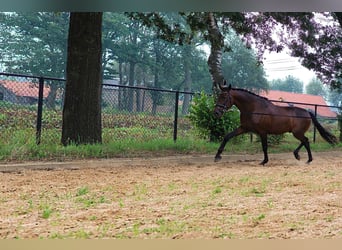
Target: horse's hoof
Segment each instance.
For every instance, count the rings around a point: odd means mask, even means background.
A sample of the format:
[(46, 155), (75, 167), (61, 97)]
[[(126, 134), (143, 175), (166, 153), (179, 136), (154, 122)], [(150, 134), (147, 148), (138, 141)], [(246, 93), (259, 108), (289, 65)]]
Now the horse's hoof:
[(223, 158), (220, 156), (216, 156), (214, 160), (214, 162), (218, 162)]
[(300, 155), (298, 153), (294, 153), (295, 158), (299, 161), (300, 159)]
[(268, 161), (269, 160), (264, 160), (258, 165), (263, 165), (264, 166)]
[(309, 159), (306, 163), (306, 164), (310, 164), (312, 161), (312, 159)]

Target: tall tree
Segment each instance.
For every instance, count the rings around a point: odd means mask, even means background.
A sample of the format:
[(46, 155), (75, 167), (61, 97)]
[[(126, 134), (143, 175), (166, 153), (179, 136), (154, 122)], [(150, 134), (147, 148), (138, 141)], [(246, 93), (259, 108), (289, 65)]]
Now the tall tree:
[(119, 69), (116, 68), (115, 62), (123, 64), (126, 60), (126, 56), (125, 55), (127, 51), (125, 44), (126, 40), (130, 33), (129, 26), (130, 20), (126, 16), (121, 13), (114, 13), (104, 12), (103, 15), (102, 29), (103, 49), (103, 60), (102, 58), (104, 77), (106, 79), (110, 79), (114, 77), (119, 73)]
[[(192, 85), (192, 74), (199, 74), (198, 70), (203, 70), (207, 72), (207, 68), (194, 67), (193, 65), (199, 63), (199, 55), (196, 50), (196, 45), (187, 45), (183, 46), (160, 39), (160, 30), (153, 27), (149, 29), (142, 25), (140, 20), (132, 20), (129, 16), (125, 19), (122, 14), (104, 13), (104, 29), (107, 34), (103, 34), (105, 45), (106, 54), (105, 59), (113, 59), (118, 62), (119, 69), (117, 71), (124, 73), (122, 69), (122, 63), (130, 64), (134, 63), (134, 72), (125, 76), (121, 75), (121, 79), (127, 79), (132, 85), (133, 83), (128, 80), (132, 79), (138, 85), (142, 83), (141, 79), (144, 79), (144, 85), (151, 86), (158, 88), (164, 88), (191, 91)], [(162, 13), (164, 19), (168, 22), (174, 22), (181, 26), (187, 25), (183, 17), (175, 13)], [(152, 109), (152, 113), (156, 112), (157, 105), (161, 105), (163, 100), (158, 92), (152, 92), (151, 95), (153, 103)], [(188, 95), (184, 95), (183, 111), (186, 112), (190, 100)], [(139, 91), (135, 91), (136, 110), (139, 111)], [(130, 99), (127, 90), (123, 102), (127, 103)], [(206, 81), (197, 79), (197, 85)], [(109, 63), (105, 71), (110, 72)], [(131, 42), (134, 34), (136, 35), (136, 39)], [(123, 105), (128, 109), (129, 105)], [(141, 72), (143, 72), (144, 77), (142, 78)], [(114, 21), (118, 18), (119, 22)], [(109, 35), (115, 33), (116, 35)]]
[(234, 31), (227, 33), (226, 37), (227, 43), (230, 44), (230, 50), (223, 53), (222, 62), (223, 74), (224, 78), (228, 80), (234, 87), (238, 87), (247, 89), (252, 90), (258, 92), (262, 90), (269, 90), (269, 85), (265, 77), (265, 72), (262, 65), (258, 61), (254, 50), (248, 49), (246, 48), (239, 37), (238, 37)]
[(280, 12), (266, 12), (224, 13), (220, 12), (214, 13), (205, 13), (183, 12), (179, 14), (184, 16), (191, 27), (191, 32), (187, 33), (178, 26), (174, 25), (168, 25), (158, 13), (150, 13), (146, 14), (142, 13), (134, 14), (135, 17), (141, 19), (148, 25), (156, 25), (162, 32), (162, 36), (169, 40), (180, 42), (191, 39), (194, 31), (201, 31), (202, 35), (211, 43), (211, 53), (208, 62), (209, 69), (213, 79), (214, 86), (223, 80), (222, 71), (220, 65), (222, 57), (222, 53), (230, 44), (224, 44), (222, 37), (222, 33), (231, 28), (235, 30), (245, 42), (247, 47), (255, 47), (258, 51), (258, 57), (262, 62), (262, 57), (265, 50), (281, 52), (285, 47), (289, 49), (291, 55), (301, 58), (301, 63), (306, 67), (315, 71), (317, 75), (324, 83), (329, 84), (335, 88), (342, 87), (341, 78), (342, 57), (341, 38), (342, 30), (339, 22), (341, 17), (340, 13), (326, 13), (320, 14), (324, 19), (323, 23), (319, 19), (319, 15), (315, 13)]
[[(65, 78), (67, 35), (69, 17), (69, 13), (35, 12), (26, 12), (24, 13), (0, 13), (0, 35), (4, 41), (0, 43), (0, 49), (1, 53), (0, 62), (7, 72), (17, 72), (41, 76), (60, 77)], [(57, 90), (62, 87), (62, 83), (54, 82), (44, 82), (50, 86), (50, 91), (46, 101), (48, 107), (54, 108)]]
[[(182, 54), (184, 73), (184, 79), (183, 84), (184, 82), (184, 90), (185, 92), (189, 92), (191, 89), (192, 82), (191, 71), (191, 57), (192, 47), (189, 45), (183, 45)], [(184, 96), (182, 110), (182, 114), (184, 115), (188, 113), (188, 111), (190, 103), (190, 96), (189, 94), (185, 94)]]
[(280, 79), (274, 80), (271, 82), (271, 89), (276, 90), (289, 92), (296, 93), (303, 93), (303, 87), (304, 85), (302, 81), (301, 80), (290, 75), (288, 75), (284, 80)]
[(20, 12), (16, 13), (0, 13), (0, 19), (1, 27), (0, 34), (3, 41), (0, 44), (1, 55), (0, 60), (8, 71), (14, 71), (36, 75), (41, 75), (55, 77), (64, 77), (66, 62), (67, 32), (69, 19), (69, 13), (35, 12), (27, 12), (23, 13)]
[(334, 90), (333, 90), (329, 92), (329, 101), (332, 105), (340, 107), (341, 109), (338, 110), (338, 112), (341, 116), (342, 114), (342, 91)]
[[(130, 86), (138, 85), (142, 83), (141, 79), (145, 79), (140, 73), (142, 68), (147, 69), (146, 67), (151, 65), (151, 36), (151, 32), (137, 20), (132, 20), (126, 16), (120, 13), (104, 13), (103, 31), (105, 55), (103, 57), (106, 61), (104, 68), (105, 68), (105, 77), (111, 77), (108, 73), (119, 72), (120, 84), (127, 84)], [(135, 107), (138, 112), (141, 109), (140, 92), (132, 89), (123, 89), (120, 93), (119, 104), (120, 102), (120, 108), (130, 111), (134, 110)], [(118, 70), (114, 69), (113, 61), (117, 62)]]
[(319, 95), (325, 97), (327, 93), (326, 92), (324, 88), (324, 86), (320, 80), (316, 78), (314, 78), (306, 85), (305, 89), (307, 94), (315, 95)]
[(63, 117), (62, 136), (61, 141), (64, 146), (72, 143), (78, 144), (93, 143), (102, 143), (101, 113), (101, 95), (102, 73), (101, 66), (102, 44), (101, 37), (102, 13), (90, 12), (72, 12), (70, 15), (70, 20), (68, 40), (68, 51), (66, 77), (65, 99), (63, 113)]
[[(157, 88), (161, 88), (160, 75), (162, 59), (162, 52), (163, 46), (162, 41), (158, 39), (154, 39), (153, 42), (153, 51), (155, 55), (155, 63), (153, 68), (154, 78), (153, 87)], [(152, 104), (152, 114), (155, 115), (157, 111), (157, 106), (161, 101), (161, 97), (162, 97), (160, 93), (156, 91), (152, 91), (154, 92), (151, 92)]]

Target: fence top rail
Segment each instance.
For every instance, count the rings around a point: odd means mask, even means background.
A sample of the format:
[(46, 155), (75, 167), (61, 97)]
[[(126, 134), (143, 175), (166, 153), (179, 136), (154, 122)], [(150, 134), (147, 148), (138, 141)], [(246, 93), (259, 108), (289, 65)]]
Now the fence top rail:
[[(125, 88), (140, 89), (145, 90), (158, 91), (170, 93), (175, 93), (177, 92), (181, 94), (188, 94), (192, 95), (199, 94), (199, 92), (181, 91), (175, 90), (171, 90), (159, 88), (140, 86), (131, 86), (116, 84), (108, 84), (102, 83), (102, 86), (119, 87)], [(33, 78), (37, 79), (42, 78), (48, 80), (62, 81), (66, 81), (66, 79), (60, 78), (51, 77), (37, 76), (23, 74), (11, 73), (0, 72), (0, 75), (7, 76), (22, 77), (29, 78)], [(342, 111), (342, 107), (338, 106), (334, 106), (318, 104), (307, 103), (299, 102), (292, 102), (276, 100), (270, 100), (268, 101), (279, 103), (284, 103), (301, 105), (312, 106), (321, 107), (336, 108)]]
[[(174, 93), (179, 92), (177, 93), (184, 94), (192, 94), (190, 95), (200, 94), (200, 92), (179, 91), (175, 90), (170, 90), (158, 88), (149, 87), (139, 86), (131, 86), (116, 84), (101, 84), (104, 86), (118, 87), (127, 88), (138, 89), (156, 91), (167, 92)], [(307, 103), (299, 102), (291, 102), (287, 101), (273, 100), (269, 99), (269, 101), (279, 103), (283, 103), (294, 104), (311, 106), (324, 107), (335, 108), (342, 109), (342, 107), (337, 106), (333, 106), (318, 104)]]
[(334, 108), (341, 109), (342, 111), (342, 107), (336, 106), (332, 106), (320, 104), (305, 103), (299, 102), (282, 101), (279, 100), (270, 100), (268, 101), (280, 103), (296, 104), (301, 105), (312, 106), (323, 107)]
[(66, 81), (65, 79), (61, 78), (52, 77), (38, 76), (28, 75), (24, 74), (10, 73), (1, 73), (0, 71), (0, 75), (5, 76), (11, 77), (9, 76), (16, 77), (29, 78), (34, 79), (38, 79), (43, 78), (45, 80), (62, 81)]
[(181, 94), (188, 94), (193, 95), (198, 93), (188, 91), (184, 91), (172, 90), (160, 88), (149, 87), (141, 86), (131, 86), (127, 85), (111, 84), (106, 84), (104, 83), (101, 85), (105, 86), (116, 87), (121, 88), (119, 87), (124, 88), (139, 89), (143, 90), (158, 91), (162, 92), (175, 93), (177, 92)]

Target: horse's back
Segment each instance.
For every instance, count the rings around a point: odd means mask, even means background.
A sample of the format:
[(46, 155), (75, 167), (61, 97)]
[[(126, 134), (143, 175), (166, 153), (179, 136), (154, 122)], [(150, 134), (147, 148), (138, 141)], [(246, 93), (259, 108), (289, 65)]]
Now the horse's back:
[(291, 107), (283, 107), (281, 108), (285, 109), (285, 113), (289, 113), (292, 117), (300, 119), (306, 119), (304, 118), (311, 119), (310, 115), (307, 110), (304, 109), (299, 107), (289, 106)]
[(283, 130), (287, 130), (284, 132), (293, 132), (291, 133), (301, 132), (305, 133), (308, 129), (309, 128), (311, 123), (311, 119), (310, 115), (308, 111), (302, 108), (296, 107), (279, 107), (278, 105), (276, 116), (272, 118), (274, 119), (274, 124), (282, 124), (279, 126), (283, 127)]
[(260, 134), (280, 134), (288, 132), (306, 131), (310, 126), (311, 122), (311, 118), (309, 113), (304, 109), (296, 107), (287, 107), (271, 105), (265, 109), (261, 110), (257, 110), (249, 114), (241, 114), (241, 125), (245, 128), (253, 132)]

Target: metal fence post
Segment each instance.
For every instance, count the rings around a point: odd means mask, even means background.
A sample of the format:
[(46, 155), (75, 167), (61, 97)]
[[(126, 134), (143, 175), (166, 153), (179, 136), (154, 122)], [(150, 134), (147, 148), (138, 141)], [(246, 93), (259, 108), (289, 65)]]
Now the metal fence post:
[(342, 111), (341, 113), (340, 111), (341, 115), (340, 113), (337, 117), (339, 118), (337, 118), (338, 120), (339, 137), (339, 141), (342, 142)]
[(177, 139), (177, 134), (178, 118), (178, 110), (179, 96), (179, 92), (178, 90), (175, 94), (175, 104), (174, 121), (174, 126), (173, 139), (175, 143)]
[(44, 83), (44, 79), (45, 78), (41, 77), (39, 79), (39, 84), (38, 101), (37, 115), (36, 132), (36, 144), (39, 145), (41, 141), (41, 136), (42, 120), (43, 102), (43, 97)]
[[(313, 141), (315, 144), (316, 140), (316, 128), (317, 127), (313, 126), (314, 128)], [(314, 114), (317, 119), (317, 105), (315, 105), (315, 113)]]

